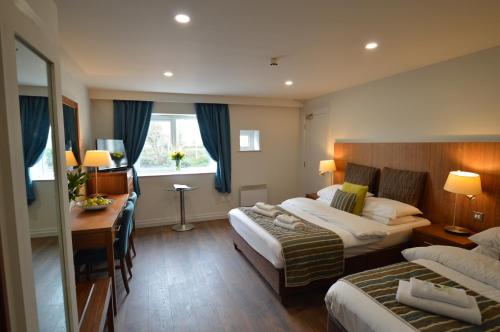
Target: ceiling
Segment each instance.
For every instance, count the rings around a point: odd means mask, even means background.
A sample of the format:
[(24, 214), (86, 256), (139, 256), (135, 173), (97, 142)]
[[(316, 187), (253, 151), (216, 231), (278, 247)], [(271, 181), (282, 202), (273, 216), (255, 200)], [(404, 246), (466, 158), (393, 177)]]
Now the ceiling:
[[(360, 84), (488, 48), (500, 45), (500, 0), (425, 0), (413, 1), (391, 0), (246, 0), (142, 0), (89, 0), (83, 1), (57, 0), (59, 7), (60, 31), (62, 47), (81, 68), (90, 87), (161, 92), (271, 97), (306, 99)], [(172, 17), (181, 12), (191, 15), (191, 24), (179, 25)], [(364, 50), (367, 41), (379, 41), (380, 47), (373, 51)], [(270, 57), (280, 56), (278, 67), (270, 67)], [(168, 70), (175, 74), (171, 79), (161, 74)], [(283, 84), (288, 79), (294, 80), (294, 85), (288, 87)]]

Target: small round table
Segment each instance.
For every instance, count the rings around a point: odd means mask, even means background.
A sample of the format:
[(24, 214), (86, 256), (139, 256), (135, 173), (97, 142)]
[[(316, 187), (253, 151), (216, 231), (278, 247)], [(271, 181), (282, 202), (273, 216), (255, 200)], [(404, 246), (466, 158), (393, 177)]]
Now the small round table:
[(180, 194), (180, 208), (181, 220), (180, 224), (177, 224), (171, 227), (175, 231), (176, 231), (180, 232), (192, 230), (195, 226), (191, 224), (186, 224), (185, 219), (185, 211), (184, 196), (184, 192), (197, 190), (199, 188), (197, 187), (189, 187), (184, 187), (167, 189), (167, 191), (175, 192), (179, 192)]

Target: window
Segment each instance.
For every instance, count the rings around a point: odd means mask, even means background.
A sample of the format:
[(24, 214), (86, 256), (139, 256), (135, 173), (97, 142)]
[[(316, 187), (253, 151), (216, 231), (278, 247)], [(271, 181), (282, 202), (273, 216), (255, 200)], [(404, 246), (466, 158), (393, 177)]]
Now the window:
[(154, 175), (175, 172), (175, 161), (171, 160), (170, 153), (174, 151), (182, 151), (186, 154), (184, 158), (181, 162), (181, 173), (194, 173), (215, 172), (216, 168), (216, 164), (210, 157), (203, 145), (199, 129), (197, 120), (195, 115), (185, 115), (153, 114), (151, 118), (150, 126), (144, 147), (140, 156), (135, 165), (139, 175)]
[(260, 151), (260, 131), (258, 130), (240, 130), (240, 151)]
[(52, 142), (52, 138), (51, 129), (50, 127), (48, 135), (47, 143), (42, 155), (37, 163), (29, 169), (31, 180), (54, 180), (54, 168), (53, 163)]

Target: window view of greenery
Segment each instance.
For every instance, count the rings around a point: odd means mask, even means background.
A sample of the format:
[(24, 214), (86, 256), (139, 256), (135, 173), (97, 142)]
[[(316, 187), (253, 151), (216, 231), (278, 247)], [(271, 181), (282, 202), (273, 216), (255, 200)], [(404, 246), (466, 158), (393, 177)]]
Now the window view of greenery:
[(51, 129), (49, 129), (48, 138), (46, 146), (39, 160), (34, 166), (29, 169), (30, 173), (31, 180), (50, 180), (54, 179), (53, 158)]
[(183, 151), (185, 155), (181, 162), (181, 169), (192, 171), (211, 171), (215, 170), (215, 163), (208, 154), (203, 145), (199, 129), (197, 120), (195, 115), (179, 115), (153, 114), (151, 120), (149, 130), (143, 150), (135, 166), (140, 174), (148, 174), (165, 171), (175, 171), (175, 161), (171, 159), (170, 152), (177, 151)]

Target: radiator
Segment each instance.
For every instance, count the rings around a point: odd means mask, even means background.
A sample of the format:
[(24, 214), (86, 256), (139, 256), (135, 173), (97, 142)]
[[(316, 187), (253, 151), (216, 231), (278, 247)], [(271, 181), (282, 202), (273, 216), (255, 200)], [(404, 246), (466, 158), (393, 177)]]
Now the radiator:
[(267, 189), (267, 184), (261, 184), (259, 185), (248, 185), (240, 187), (240, 206), (253, 206), (257, 202), (267, 202), (267, 198), (268, 194)]

